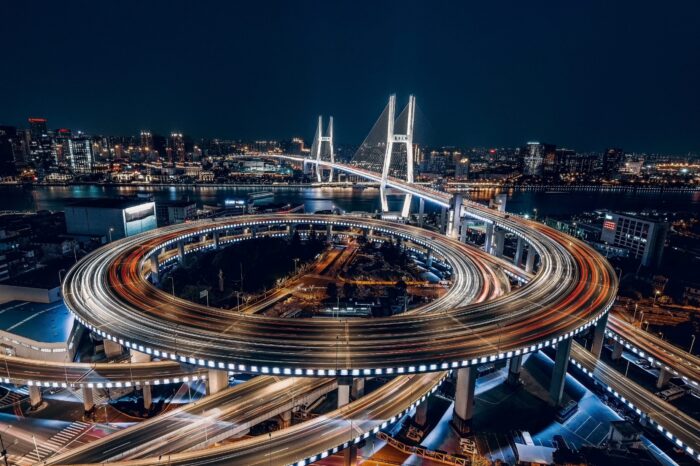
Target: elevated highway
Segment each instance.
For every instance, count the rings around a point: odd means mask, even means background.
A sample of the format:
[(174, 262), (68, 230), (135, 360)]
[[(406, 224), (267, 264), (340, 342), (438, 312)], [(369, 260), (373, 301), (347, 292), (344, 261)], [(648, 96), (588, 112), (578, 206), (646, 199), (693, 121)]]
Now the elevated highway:
[[(435, 250), (453, 267), (453, 279), (458, 289), (472, 277), (463, 258), (475, 254), (475, 249), (455, 240), (414, 227), (373, 220), (340, 218), (336, 216), (296, 215), (253, 216), (186, 224), (121, 240), (88, 256), (69, 272), (64, 283), (64, 295), (68, 306), (81, 322), (104, 337), (130, 348), (159, 357), (211, 368), (277, 375), (329, 376), (344, 375), (391, 375), (435, 371), (467, 366), (530, 352), (568, 338), (590, 326), (606, 313), (613, 301), (616, 288), (615, 275), (606, 261), (584, 244), (542, 225), (489, 212), (479, 212), (483, 217), (489, 216), (528, 237), (542, 258), (542, 269), (526, 286), (488, 302), (459, 305), (460, 297), (449, 293), (440, 312), (368, 320), (288, 319), (241, 315), (233, 311), (212, 308), (178, 299), (152, 286), (146, 279), (149, 256), (187, 238), (229, 229), (302, 224), (371, 230), (400, 237)], [(450, 299), (454, 299), (454, 307), (449, 307)]]

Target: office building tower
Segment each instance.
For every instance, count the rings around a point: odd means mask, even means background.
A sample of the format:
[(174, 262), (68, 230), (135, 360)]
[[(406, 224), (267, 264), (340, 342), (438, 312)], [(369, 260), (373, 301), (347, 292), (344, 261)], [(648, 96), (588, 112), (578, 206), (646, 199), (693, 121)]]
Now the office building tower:
[(91, 173), (94, 162), (93, 148), (90, 139), (84, 136), (78, 136), (66, 140), (65, 160), (68, 167), (75, 173)]
[(602, 172), (603, 176), (609, 179), (614, 178), (618, 173), (624, 161), (624, 151), (619, 148), (607, 148), (603, 154), (602, 163)]
[(626, 248), (630, 251), (630, 257), (641, 260), (642, 265), (650, 267), (656, 267), (661, 263), (666, 237), (669, 227), (667, 223), (652, 220), (636, 216), (613, 213), (606, 213), (601, 234), (601, 240), (609, 244)]

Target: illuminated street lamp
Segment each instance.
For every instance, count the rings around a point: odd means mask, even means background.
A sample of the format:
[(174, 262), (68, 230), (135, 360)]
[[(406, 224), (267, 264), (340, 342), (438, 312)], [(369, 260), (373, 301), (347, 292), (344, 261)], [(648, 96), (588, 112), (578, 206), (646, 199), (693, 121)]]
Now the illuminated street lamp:
[(110, 244), (112, 241), (112, 232), (114, 231), (114, 227), (112, 227), (110, 226), (108, 230), (108, 235)]
[(656, 301), (658, 296), (659, 296), (660, 292), (659, 290), (655, 290), (654, 300), (653, 301), (653, 305), (656, 305)]
[(688, 352), (691, 354), (692, 354), (693, 347), (695, 342), (696, 336), (694, 333), (691, 337), (692, 339), (690, 347)]

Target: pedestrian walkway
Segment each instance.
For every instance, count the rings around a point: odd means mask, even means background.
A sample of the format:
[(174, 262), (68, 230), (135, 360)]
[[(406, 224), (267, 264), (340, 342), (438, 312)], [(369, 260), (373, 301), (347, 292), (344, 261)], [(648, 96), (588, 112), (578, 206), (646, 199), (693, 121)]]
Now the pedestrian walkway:
[(45, 441), (36, 440), (36, 447), (16, 462), (18, 466), (31, 465), (48, 458), (63, 448), (90, 429), (92, 425), (81, 421), (75, 421), (68, 426)]

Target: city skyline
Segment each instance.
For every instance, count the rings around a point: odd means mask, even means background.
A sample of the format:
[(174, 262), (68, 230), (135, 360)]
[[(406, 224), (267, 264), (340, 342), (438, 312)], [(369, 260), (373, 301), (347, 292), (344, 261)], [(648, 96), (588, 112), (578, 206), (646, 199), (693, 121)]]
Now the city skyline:
[[(195, 137), (242, 139), (276, 139), (313, 134), (313, 121), (316, 114), (335, 115), (339, 143), (359, 144), (382, 96), (395, 91), (400, 100), (415, 91), (431, 134), (428, 145), (515, 147), (528, 140), (557, 141), (584, 151), (616, 146), (639, 152), (682, 154), (698, 151), (698, 81), (700, 76), (695, 29), (698, 5), (688, 2), (669, 12), (657, 11), (649, 4), (544, 5), (540, 9), (511, 4), (501, 8), (477, 6), (366, 5), (360, 9), (337, 3), (319, 13), (314, 4), (212, 7), (205, 12), (178, 3), (140, 5), (136, 16), (129, 7), (75, 3), (81, 8), (62, 8), (43, 2), (40, 15), (36, 6), (10, 5), (7, 17), (15, 18), (1, 34), (9, 46), (5, 52), (14, 72), (0, 76), (0, 85), (17, 91), (7, 93), (0, 123), (21, 126), (28, 116), (41, 116), (93, 134), (137, 134), (141, 128), (167, 134), (176, 128)], [(153, 30), (153, 34), (128, 34), (129, 30)], [(72, 34), (79, 24), (83, 34)]]

